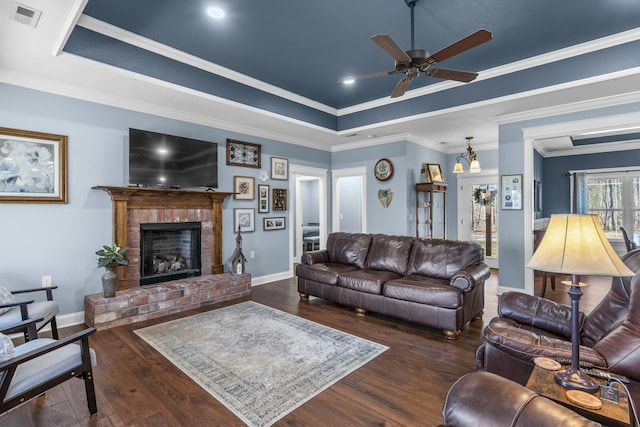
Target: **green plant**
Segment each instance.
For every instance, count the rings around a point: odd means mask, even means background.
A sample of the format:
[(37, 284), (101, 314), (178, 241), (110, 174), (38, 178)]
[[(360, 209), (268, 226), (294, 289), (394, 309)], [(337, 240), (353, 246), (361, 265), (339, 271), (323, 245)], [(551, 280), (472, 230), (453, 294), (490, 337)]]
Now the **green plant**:
[(95, 252), (99, 257), (98, 260), (98, 267), (112, 266), (117, 265), (128, 265), (128, 260), (126, 256), (126, 252), (128, 251), (129, 247), (120, 247), (113, 243), (112, 242), (111, 246), (104, 245), (103, 248)]

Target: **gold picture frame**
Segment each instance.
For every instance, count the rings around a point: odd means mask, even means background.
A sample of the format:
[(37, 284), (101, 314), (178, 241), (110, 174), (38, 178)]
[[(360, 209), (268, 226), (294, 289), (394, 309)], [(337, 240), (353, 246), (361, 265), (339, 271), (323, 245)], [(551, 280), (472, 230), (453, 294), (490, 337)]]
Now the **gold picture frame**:
[(442, 173), (441, 168), (439, 164), (427, 164), (427, 168), (429, 173), (429, 178), (431, 183), (444, 183), (444, 179)]
[(68, 136), (0, 127), (0, 163), (8, 173), (3, 173), (0, 177), (0, 203), (67, 203), (67, 150)]

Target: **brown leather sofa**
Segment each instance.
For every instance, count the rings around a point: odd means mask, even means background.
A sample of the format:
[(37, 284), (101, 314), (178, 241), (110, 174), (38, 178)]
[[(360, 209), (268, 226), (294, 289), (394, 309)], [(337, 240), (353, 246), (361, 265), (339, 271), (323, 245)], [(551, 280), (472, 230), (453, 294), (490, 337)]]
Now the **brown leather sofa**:
[[(485, 370), (513, 380), (525, 385), (534, 365), (532, 360), (538, 356), (571, 358), (571, 308), (546, 299), (510, 291), (500, 297), (498, 309), (499, 317), (494, 318), (486, 327), (483, 333), (483, 341), (476, 351), (476, 361), (478, 369)], [(640, 275), (640, 248), (621, 256), (624, 263), (637, 274), (633, 277), (613, 278), (609, 292), (597, 306), (586, 317), (582, 312), (580, 318), (581, 332), (580, 360), (588, 362), (602, 369), (628, 377), (631, 382), (628, 387), (635, 402), (640, 403)]]
[(407, 236), (337, 232), (329, 234), (326, 249), (304, 253), (296, 269), (300, 297), (304, 299), (311, 295), (356, 308), (357, 313), (363, 315), (366, 310), (433, 327), (443, 329), (447, 338), (457, 338), (466, 324), (473, 318), (482, 314), (484, 307), (484, 282), (490, 275), (489, 267), (484, 263), (483, 249), (477, 243), (442, 239), (418, 239)]
[(443, 409), (444, 426), (449, 427), (503, 426), (518, 427), (561, 427), (600, 426), (601, 424), (591, 421), (572, 411), (508, 379), (486, 372), (473, 372), (462, 377), (451, 387), (447, 395)]

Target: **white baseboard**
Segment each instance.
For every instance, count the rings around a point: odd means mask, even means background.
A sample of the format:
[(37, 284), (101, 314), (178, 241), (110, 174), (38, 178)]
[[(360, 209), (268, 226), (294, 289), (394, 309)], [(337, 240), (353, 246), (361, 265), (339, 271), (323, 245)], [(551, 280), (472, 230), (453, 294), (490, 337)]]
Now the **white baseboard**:
[(293, 271), (287, 271), (269, 275), (257, 277), (251, 277), (251, 285), (254, 286), (260, 285), (272, 282), (281, 280), (290, 279), (293, 275)]

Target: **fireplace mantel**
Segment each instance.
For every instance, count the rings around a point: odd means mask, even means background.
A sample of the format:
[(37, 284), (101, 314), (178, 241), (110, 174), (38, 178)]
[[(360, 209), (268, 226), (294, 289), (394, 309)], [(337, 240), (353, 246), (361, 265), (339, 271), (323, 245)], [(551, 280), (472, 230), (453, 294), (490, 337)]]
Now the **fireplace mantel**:
[[(129, 234), (130, 210), (161, 210), (165, 209), (206, 210), (210, 211), (212, 229), (211, 274), (223, 274), (224, 268), (222, 261), (222, 205), (226, 197), (234, 193), (210, 191), (206, 190), (187, 190), (134, 187), (96, 186), (92, 189), (106, 191), (110, 196), (112, 201), (113, 235), (113, 241), (120, 246), (129, 246)], [(127, 276), (127, 270), (123, 268), (118, 268), (119, 279), (118, 290), (126, 289), (132, 286)], [(140, 254), (133, 251), (129, 255), (130, 263), (137, 255), (138, 259)], [(204, 257), (201, 263), (205, 263)]]

